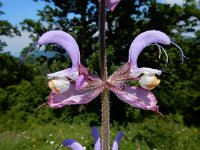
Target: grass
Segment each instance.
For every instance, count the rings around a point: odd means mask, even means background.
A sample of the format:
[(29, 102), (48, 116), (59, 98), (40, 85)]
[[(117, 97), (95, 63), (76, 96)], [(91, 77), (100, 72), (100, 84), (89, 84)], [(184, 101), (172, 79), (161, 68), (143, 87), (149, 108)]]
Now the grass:
[[(163, 120), (159, 118), (155, 117), (146, 119), (142, 122), (138, 123), (129, 123), (123, 126), (116, 123), (113, 123), (111, 127), (111, 144), (118, 132), (122, 130), (125, 132), (127, 139), (123, 137), (120, 143), (119, 149), (122, 150), (198, 150), (200, 146), (200, 128), (192, 127), (186, 127), (180, 122), (175, 121), (169, 116), (167, 120)], [(91, 128), (88, 121), (82, 123), (78, 122), (71, 123), (59, 123), (61, 122), (54, 123), (50, 123), (41, 125), (33, 123), (29, 128), (25, 127), (23, 131), (23, 127), (19, 130), (2, 130), (0, 134), (0, 149), (5, 150), (50, 150), (54, 149), (65, 139), (75, 139), (81, 143), (88, 150), (93, 150), (93, 139), (91, 135)], [(69, 148), (60, 147), (60, 150), (66, 150)], [(98, 127), (100, 131), (102, 127)]]
[(9, 150), (20, 150), (24, 149), (29, 150), (47, 150), (55, 148), (66, 138), (72, 138), (77, 140), (84, 145), (91, 145), (93, 141), (92, 137), (88, 137), (91, 135), (90, 132), (90, 128), (89, 128), (84, 124), (75, 125), (71, 125), (67, 124), (68, 125), (60, 124), (55, 125), (49, 124), (47, 124), (43, 126), (37, 126), (30, 128), (30, 129), (18, 132), (14, 131), (5, 131), (1, 133), (0, 138), (0, 149)]

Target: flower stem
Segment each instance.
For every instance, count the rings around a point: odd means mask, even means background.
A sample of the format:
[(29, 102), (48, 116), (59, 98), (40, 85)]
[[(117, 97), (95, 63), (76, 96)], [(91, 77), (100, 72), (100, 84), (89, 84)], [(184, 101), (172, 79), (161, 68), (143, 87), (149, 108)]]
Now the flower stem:
[(109, 150), (110, 134), (110, 128), (109, 124), (110, 126), (109, 120), (110, 122), (110, 108), (109, 104), (110, 106), (109, 101), (109, 90), (107, 89), (105, 89), (102, 94), (102, 150)]
[[(101, 0), (100, 2), (99, 15), (99, 34), (100, 32), (99, 39), (100, 59), (101, 76), (103, 81), (106, 81), (107, 79), (107, 75), (106, 58), (106, 50), (105, 33), (106, 13), (105, 6), (105, 0)], [(102, 150), (109, 150), (109, 140), (110, 136), (109, 127), (110, 111), (109, 96), (109, 92), (106, 88), (102, 93)]]

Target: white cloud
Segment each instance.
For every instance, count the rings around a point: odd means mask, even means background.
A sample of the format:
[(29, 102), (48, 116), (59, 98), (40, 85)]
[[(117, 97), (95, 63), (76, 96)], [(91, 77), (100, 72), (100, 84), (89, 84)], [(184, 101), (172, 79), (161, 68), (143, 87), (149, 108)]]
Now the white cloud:
[[(183, 5), (186, 0), (163, 0), (164, 3), (170, 4), (174, 5), (172, 4)], [(196, 4), (199, 4), (200, 2), (199, 0), (195, 0)]]
[(165, 0), (165, 3), (170, 4), (174, 4), (183, 5), (184, 1), (185, 0)]
[(2, 36), (1, 38), (3, 42), (4, 40), (7, 44), (7, 46), (5, 47), (3, 52), (8, 52), (8, 50), (11, 54), (12, 55), (18, 57), (20, 56), (20, 52), (31, 43), (31, 38), (29, 37), (30, 33), (26, 31), (21, 31), (21, 36), (17, 36), (10, 38), (11, 37)]

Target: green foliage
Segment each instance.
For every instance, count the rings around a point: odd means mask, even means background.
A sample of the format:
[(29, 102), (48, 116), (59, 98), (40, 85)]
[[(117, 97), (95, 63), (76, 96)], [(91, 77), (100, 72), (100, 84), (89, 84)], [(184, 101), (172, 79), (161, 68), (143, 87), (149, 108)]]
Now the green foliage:
[(3, 88), (7, 87), (7, 86), (19, 84), (22, 79), (26, 80), (30, 80), (31, 81), (33, 79), (34, 73), (33, 74), (34, 71), (31, 65), (29, 64), (23, 65), (23, 68), (19, 70), (19, 62), (17, 58), (15, 58), (7, 53), (1, 53), (0, 56), (0, 64), (1, 68), (0, 77), (1, 78), (0, 83), (0, 87)]
[(183, 126), (181, 116), (177, 115), (169, 115), (169, 116), (164, 119), (164, 120), (160, 118), (154, 117), (149, 119), (145, 119), (144, 122), (136, 124), (128, 124), (127, 128), (125, 130), (129, 131), (126, 135), (131, 142), (127, 142), (127, 145), (121, 145), (124, 146), (124, 149), (128, 147), (132, 147), (134, 149), (178, 149), (192, 149), (196, 150), (199, 144), (198, 141), (199, 137), (200, 139), (197, 128), (188, 128)]
[[(182, 149), (187, 150), (198, 150), (199, 146), (200, 132), (199, 128), (192, 127), (190, 128), (184, 126), (182, 121), (182, 117), (178, 115), (170, 115), (164, 119), (162, 119), (159, 117), (154, 117), (148, 118), (141, 122), (135, 123), (128, 123), (127, 127), (114, 123), (111, 127), (111, 144), (119, 131), (123, 129), (127, 138), (123, 137), (120, 143), (119, 148), (123, 150), (129, 149), (134, 150), (140, 149), (144, 150), (159, 149), (157, 150), (169, 149), (178, 150)], [(44, 150), (56, 148), (64, 139), (75, 139), (88, 149), (93, 150), (93, 139), (91, 135), (91, 128), (87, 126), (89, 126), (91, 120), (96, 120), (96, 116), (94, 114), (88, 115), (89, 114), (80, 116), (78, 123), (76, 118), (72, 124), (65, 122), (56, 122), (53, 124), (46, 124), (45, 127), (33, 122), (28, 128), (23, 128), (20, 130), (14, 132), (12, 131), (1, 131), (0, 138), (0, 149), (10, 150), (23, 149), (31, 150), (38, 149)], [(102, 129), (99, 127), (100, 133)], [(65, 148), (59, 148), (64, 150)], [(80, 123), (80, 118), (82, 121)]]

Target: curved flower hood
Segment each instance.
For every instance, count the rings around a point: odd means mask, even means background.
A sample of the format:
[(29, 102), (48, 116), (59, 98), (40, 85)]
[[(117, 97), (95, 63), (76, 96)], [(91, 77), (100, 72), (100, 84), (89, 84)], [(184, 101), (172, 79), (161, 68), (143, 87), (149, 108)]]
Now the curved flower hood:
[(162, 72), (160, 70), (143, 67), (144, 68), (138, 68), (137, 63), (138, 57), (144, 48), (151, 45), (155, 43), (155, 44), (159, 43), (160, 44), (169, 45), (171, 40), (170, 39), (166, 34), (160, 31), (155, 30), (151, 30), (142, 33), (135, 38), (132, 43), (129, 50), (129, 58), (128, 62), (130, 62), (131, 68), (131, 76), (136, 77), (140, 76), (142, 73), (145, 74), (155, 74), (160, 75)]
[[(48, 74), (48, 78), (51, 78), (57, 76), (66, 76), (74, 78), (73, 75), (77, 76), (78, 68), (78, 67), (80, 63), (80, 53), (78, 45), (74, 38), (69, 34), (63, 31), (56, 30), (54, 31), (49, 31), (43, 34), (39, 39), (37, 43), (40, 45), (55, 44), (56, 44), (64, 48), (69, 55), (71, 59), (72, 63), (72, 67), (68, 69), (51, 74)], [(76, 73), (76, 74), (73, 73), (77, 72)]]

